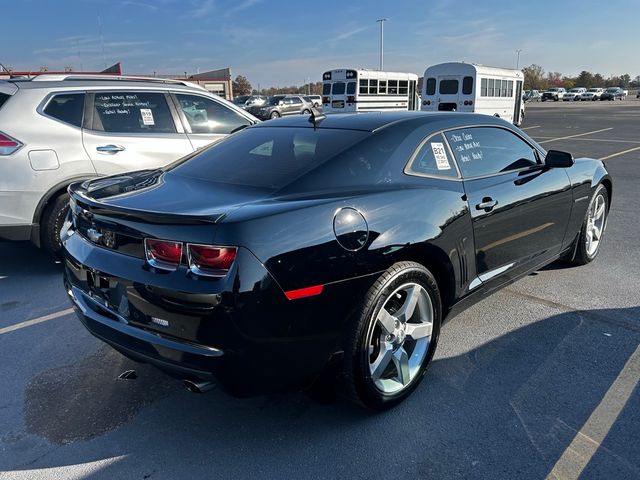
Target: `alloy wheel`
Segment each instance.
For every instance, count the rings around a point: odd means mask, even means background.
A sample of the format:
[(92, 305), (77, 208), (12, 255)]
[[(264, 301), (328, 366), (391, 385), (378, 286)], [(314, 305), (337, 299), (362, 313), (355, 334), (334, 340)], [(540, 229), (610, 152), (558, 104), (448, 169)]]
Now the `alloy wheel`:
[(376, 389), (385, 394), (395, 394), (408, 387), (418, 374), (429, 349), (433, 330), (434, 314), (433, 304), (428, 293), (421, 285), (412, 282), (400, 286), (387, 298), (377, 314), (367, 342), (368, 348), (369, 372)]
[(600, 192), (592, 202), (589, 208), (585, 240), (586, 244), (586, 251), (589, 257), (593, 257), (597, 253), (605, 227), (606, 217), (606, 202), (604, 197)]

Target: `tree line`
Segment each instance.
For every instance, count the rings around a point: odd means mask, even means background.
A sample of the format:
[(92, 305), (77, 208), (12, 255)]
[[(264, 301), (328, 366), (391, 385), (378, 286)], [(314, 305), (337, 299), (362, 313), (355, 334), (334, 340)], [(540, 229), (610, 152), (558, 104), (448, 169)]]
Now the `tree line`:
[(574, 77), (564, 75), (559, 72), (545, 72), (541, 65), (533, 64), (522, 69), (524, 76), (524, 89), (546, 90), (551, 87), (563, 87), (567, 89), (576, 87), (595, 88), (600, 87), (604, 88), (609, 87), (636, 88), (640, 87), (640, 76), (636, 76), (633, 80), (629, 74), (625, 74), (606, 77), (599, 73), (594, 73), (584, 70)]
[[(547, 72), (539, 65), (533, 64), (522, 69), (524, 76), (524, 89), (546, 90), (551, 87), (563, 87), (567, 89), (577, 87), (583, 87), (587, 88), (602, 87), (640, 88), (640, 75), (632, 79), (629, 74), (625, 74), (606, 77), (599, 73), (593, 73), (585, 70), (575, 77), (568, 76), (556, 71)], [(305, 94), (320, 95), (322, 91), (322, 81), (316, 82), (299, 86), (275, 87), (254, 89), (246, 77), (239, 74), (233, 82), (233, 90), (234, 96), (255, 94), (267, 96), (281, 94)]]

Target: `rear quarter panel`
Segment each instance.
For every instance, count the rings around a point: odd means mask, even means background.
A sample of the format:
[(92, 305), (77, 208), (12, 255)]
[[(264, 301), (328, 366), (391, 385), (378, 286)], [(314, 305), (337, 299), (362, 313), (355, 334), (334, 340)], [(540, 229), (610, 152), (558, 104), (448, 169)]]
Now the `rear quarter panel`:
[[(450, 274), (456, 286), (455, 296), (466, 288), (467, 269), (473, 261), (473, 242), (470, 218), (461, 182), (444, 180), (415, 178), (401, 188), (392, 190), (372, 191), (356, 195), (325, 197), (321, 200), (282, 200), (261, 206), (240, 208), (218, 225), (215, 240), (216, 244), (242, 245), (251, 250), (266, 267), (285, 291), (314, 285), (335, 283), (381, 272), (397, 261), (412, 260), (424, 263), (435, 262)], [(357, 251), (349, 251), (340, 246), (332, 230), (335, 213), (342, 207), (350, 207), (359, 211), (366, 220), (369, 232), (365, 246)], [(372, 284), (377, 276), (372, 275)]]

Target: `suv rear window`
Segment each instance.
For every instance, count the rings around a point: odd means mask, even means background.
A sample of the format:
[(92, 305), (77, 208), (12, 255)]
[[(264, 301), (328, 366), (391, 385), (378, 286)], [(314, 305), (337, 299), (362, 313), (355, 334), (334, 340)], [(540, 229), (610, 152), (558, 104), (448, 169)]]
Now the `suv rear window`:
[(95, 93), (93, 124), (93, 130), (121, 133), (176, 133), (175, 125), (164, 94), (155, 92), (144, 92), (117, 91), (113, 92), (99, 92)]
[(85, 93), (75, 93), (71, 94), (59, 94), (52, 96), (42, 112), (47, 115), (63, 122), (77, 127), (81, 127), (83, 118)]

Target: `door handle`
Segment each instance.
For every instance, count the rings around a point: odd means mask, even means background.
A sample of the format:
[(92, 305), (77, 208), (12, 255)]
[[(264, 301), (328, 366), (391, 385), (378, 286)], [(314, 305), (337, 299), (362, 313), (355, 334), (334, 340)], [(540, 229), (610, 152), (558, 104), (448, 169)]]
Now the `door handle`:
[(121, 151), (123, 151), (126, 149), (123, 147), (118, 145), (108, 144), (110, 145), (105, 145), (96, 147), (96, 149), (99, 153), (108, 154), (115, 154)]
[(482, 202), (476, 205), (476, 209), (479, 210), (491, 211), (498, 203), (497, 201), (489, 197), (483, 197)]

